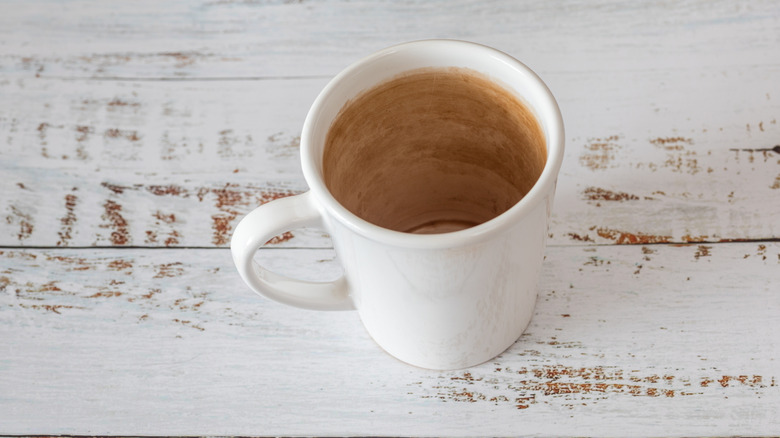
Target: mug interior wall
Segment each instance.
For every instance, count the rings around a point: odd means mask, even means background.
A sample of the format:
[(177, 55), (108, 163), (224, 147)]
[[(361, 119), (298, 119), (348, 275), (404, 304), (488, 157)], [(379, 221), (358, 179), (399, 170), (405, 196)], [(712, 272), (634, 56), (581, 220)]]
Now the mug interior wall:
[(519, 202), (538, 180), (545, 163), (546, 147), (539, 123), (531, 112), (515, 95), (485, 76), (470, 69), (449, 67), (412, 70), (380, 84), (353, 99), (341, 111), (328, 131), (323, 157), (323, 179), (333, 197), (353, 214), (383, 228), (407, 233), (434, 234), (457, 231), (479, 225), (498, 216)]
[[(540, 78), (526, 66), (507, 55), (487, 47), (467, 42), (446, 40), (430, 40), (403, 44), (389, 48), (363, 59), (349, 67), (332, 80), (319, 95), (307, 117), (302, 134), (301, 154), (304, 176), (323, 208), (329, 211), (329, 215), (372, 240), (412, 247), (430, 248), (466, 244), (488, 233), (499, 232), (533, 209), (541, 202), (549, 202), (548, 196), (554, 189), (555, 182), (563, 157), (563, 121), (555, 99)], [(423, 236), (398, 232), (377, 226), (354, 215), (333, 197), (323, 181), (323, 151), (328, 128), (346, 102), (370, 87), (408, 70), (429, 67), (447, 67), (451, 66), (469, 68), (480, 72), (513, 91), (531, 110), (540, 124), (547, 146), (546, 164), (539, 179), (528, 194), (508, 211), (485, 224), (452, 234)]]
[[(524, 196), (538, 179), (545, 164), (545, 136), (537, 134), (539, 119), (528, 105), (526, 81), (517, 76), (525, 73), (492, 52), (478, 46), (467, 45), (465, 50), (433, 50), (429, 47), (406, 47), (402, 50), (390, 51), (347, 71), (331, 90), (320, 114), (310, 146), (320, 174), (337, 200), (352, 213), (376, 225), (392, 230), (425, 234), (456, 231), (486, 222), (510, 208)], [(391, 133), (408, 132), (414, 137), (411, 143), (382, 135), (363, 143), (379, 143), (367, 159), (363, 150), (342, 150), (341, 166), (334, 166), (333, 154), (329, 152), (327, 161), (323, 162), (324, 140), (335, 118), (348, 102), (354, 106), (356, 96), (368, 89), (388, 80), (418, 69), (429, 72), (438, 68), (465, 67), (479, 74), (482, 87), (509, 90), (524, 102), (519, 107), (497, 108), (506, 113), (523, 113), (537, 132), (503, 132), (492, 127), (501, 125), (504, 115), (496, 116), (487, 97), (481, 96), (463, 103), (451, 98), (439, 104), (448, 114), (444, 123), (422, 110), (408, 115), (395, 108), (417, 98), (410, 92), (375, 112), (362, 106), (353, 125), (366, 122), (365, 112), (373, 117), (394, 111), (401, 112), (384, 124), (393, 126)], [(469, 124), (469, 128), (451, 134), (453, 109), (460, 105), (460, 121), (455, 130)], [(427, 97), (438, 98), (453, 86), (452, 80), (449, 87), (440, 85), (438, 93), (429, 93)], [(444, 149), (433, 144), (443, 134), (447, 143)], [(470, 104), (487, 116), (472, 116)], [(513, 144), (512, 135), (524, 138), (525, 144)], [(427, 93), (427, 84), (417, 80), (426, 88), (415, 90), (421, 94)], [(343, 125), (343, 115), (332, 128)], [(398, 149), (398, 153), (387, 153), (390, 148)], [(427, 126), (417, 120), (427, 118)], [(323, 168), (329, 166), (323, 178)]]
[(520, 69), (499, 54), (482, 46), (451, 41), (437, 41), (428, 44), (408, 45), (382, 52), (366, 59), (344, 71), (332, 84), (317, 114), (308, 144), (302, 146), (310, 148), (310, 157), (313, 161), (321, 179), (322, 165), (322, 156), (327, 132), (333, 121), (341, 109), (349, 100), (375, 85), (410, 70), (431, 67), (459, 67), (468, 68), (482, 73), (516, 94), (535, 114), (542, 127), (548, 146), (549, 156), (552, 136), (551, 128), (540, 115), (557, 113), (557, 109), (551, 107), (546, 89), (542, 89), (536, 84), (539, 80), (533, 73)]

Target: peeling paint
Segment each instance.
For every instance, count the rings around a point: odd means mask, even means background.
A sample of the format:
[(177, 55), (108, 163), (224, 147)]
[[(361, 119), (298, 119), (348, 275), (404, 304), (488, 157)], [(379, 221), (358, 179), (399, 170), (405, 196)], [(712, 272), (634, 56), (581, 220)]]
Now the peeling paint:
[[(282, 190), (275, 192), (260, 190), (253, 190), (242, 188), (237, 184), (229, 183), (218, 189), (201, 188), (198, 192), (198, 198), (202, 202), (209, 193), (215, 196), (215, 207), (221, 212), (211, 216), (213, 233), (212, 243), (218, 246), (227, 244), (235, 221), (240, 213), (234, 208), (239, 207), (251, 207), (258, 206), (273, 200), (293, 195), (297, 193), (289, 190)], [(294, 237), (292, 233), (287, 232), (272, 239), (268, 243), (279, 243), (289, 240)]]
[(188, 191), (180, 186), (172, 184), (167, 185), (152, 185), (146, 186), (146, 190), (153, 194), (157, 196), (175, 196), (188, 197), (189, 195)]
[(123, 138), (132, 142), (136, 142), (140, 141), (137, 130), (123, 130), (116, 128), (108, 128), (104, 133), (104, 137), (114, 139)]
[(115, 194), (122, 194), (127, 190), (131, 190), (136, 188), (133, 187), (120, 185), (107, 182), (101, 182), (101, 186), (109, 190)]
[(646, 234), (638, 232), (634, 233), (604, 228), (598, 228), (596, 231), (600, 237), (613, 241), (617, 244), (644, 244), (667, 243), (671, 242), (672, 237), (670, 236), (656, 235)]
[(101, 224), (100, 228), (109, 228), (111, 231), (110, 240), (113, 245), (119, 246), (128, 245), (131, 241), (127, 222), (121, 213), (123, 209), (121, 205), (112, 200), (108, 200), (103, 204), (104, 212), (101, 217), (109, 223), (107, 224)]
[(663, 167), (679, 173), (685, 173), (693, 175), (703, 171), (699, 164), (696, 151), (685, 148), (693, 144), (693, 139), (682, 137), (676, 137), (661, 137), (650, 140), (650, 143), (667, 152), (666, 158), (662, 165)]
[(265, 245), (272, 244), (277, 244), (285, 242), (290, 240), (295, 237), (294, 236), (292, 232), (287, 231), (280, 235), (272, 238), (264, 244), (267, 244)]
[(690, 234), (685, 234), (687, 235), (682, 236), (681, 240), (687, 243), (694, 243), (707, 242), (709, 237), (708, 235), (691, 236)]
[[(60, 229), (58, 232), (59, 239), (56, 244), (56, 246), (67, 246), (72, 237), (73, 228), (77, 220), (75, 213), (75, 209), (78, 199), (77, 195), (71, 193), (64, 196), (66, 213), (60, 220)], [(71, 190), (76, 191), (75, 187)]]
[(230, 213), (224, 213), (212, 215), (212, 228), (214, 231), (212, 241), (213, 245), (219, 246), (226, 245), (229, 241), (232, 228), (232, 223), (238, 215), (237, 211)]
[(581, 165), (593, 171), (606, 169), (612, 167), (612, 163), (616, 157), (616, 151), (622, 148), (617, 142), (620, 138), (617, 134), (603, 138), (591, 138), (584, 146), (584, 151), (581, 155), (579, 160)]
[(712, 246), (699, 245), (693, 257), (697, 260), (701, 258), (702, 257), (707, 257), (711, 256), (710, 250), (712, 249)]
[(84, 271), (92, 269), (94, 266), (84, 257), (79, 257), (59, 255), (47, 255), (46, 258), (47, 261), (56, 261), (65, 266), (65, 271)]
[(196, 52), (161, 52), (158, 56), (164, 57), (171, 58), (176, 61), (175, 68), (182, 68), (194, 64), (197, 57), (201, 55)]
[(585, 236), (580, 236), (582, 235), (575, 233), (571, 232), (567, 234), (572, 240), (587, 242), (594, 242), (594, 240), (587, 234), (583, 235)]
[(88, 298), (109, 298), (118, 297), (123, 295), (123, 293), (118, 291), (106, 291), (102, 292), (98, 292), (94, 294), (87, 297)]
[(187, 320), (181, 320), (177, 318), (172, 319), (172, 321), (176, 323), (190, 327), (200, 331), (206, 331), (204, 330), (206, 329), (199, 325), (195, 324), (191, 321)]
[(109, 270), (121, 271), (126, 269), (130, 269), (134, 266), (132, 262), (124, 259), (116, 259), (108, 263), (107, 266)]
[(670, 151), (679, 151), (684, 149), (684, 145), (693, 145), (693, 139), (677, 136), (675, 137), (660, 137), (650, 140), (650, 143), (665, 150)]
[(136, 102), (131, 102), (123, 100), (118, 97), (116, 97), (107, 103), (107, 107), (110, 109), (125, 107), (140, 107), (140, 103)]
[[(461, 374), (440, 376), (437, 384), (425, 389), (420, 382), (409, 383), (409, 387), (418, 387), (423, 392), (417, 396), (426, 399), (437, 399), (443, 402), (489, 403), (495, 405), (511, 405), (518, 409), (527, 409), (536, 404), (557, 401), (564, 406), (573, 407), (572, 402), (596, 402), (606, 395), (632, 397), (666, 398), (728, 394), (721, 392), (726, 388), (741, 387), (753, 390), (760, 390), (774, 385), (774, 376), (771, 384), (766, 384), (762, 375), (721, 375), (709, 377), (682, 377), (669, 374), (640, 374), (636, 371), (629, 372), (616, 367), (601, 366), (587, 367), (575, 367), (559, 365), (549, 365), (531, 368), (521, 368), (515, 371), (505, 368), (495, 368), (492, 373), (486, 373), (484, 377), (474, 377), (470, 371)], [(698, 381), (698, 390), (694, 385)]]
[(61, 315), (60, 310), (65, 309), (79, 309), (83, 310), (86, 308), (82, 307), (69, 305), (45, 305), (33, 304), (19, 303), (18, 305), (23, 308), (27, 309), (42, 310), (56, 314)]
[(639, 196), (623, 192), (617, 192), (596, 187), (588, 187), (582, 192), (584, 200), (593, 201), (614, 201), (618, 202), (640, 200)]
[(174, 277), (180, 276), (184, 274), (184, 270), (181, 262), (171, 262), (173, 263), (162, 264), (157, 266), (156, 269), (157, 273), (155, 274), (153, 278), (157, 278)]
[(29, 209), (25, 209), (16, 205), (9, 205), (10, 213), (5, 218), (7, 224), (11, 225), (15, 224), (18, 225), (18, 231), (16, 235), (17, 241), (22, 242), (31, 236), (34, 230), (34, 221), (32, 213)]
[[(181, 236), (178, 230), (171, 227), (177, 222), (175, 213), (166, 214), (158, 210), (151, 215), (155, 218), (154, 227), (156, 228), (151, 230), (146, 230), (147, 237), (144, 243), (151, 244), (157, 244), (158, 242), (159, 235), (164, 233), (168, 235), (165, 236), (164, 245), (168, 247), (178, 244)], [(168, 229), (167, 234), (161, 229), (166, 228)]]
[(51, 125), (47, 122), (42, 122), (38, 125), (37, 129), (39, 140), (40, 148), (40, 153), (42, 157), (46, 158), (50, 158), (48, 151), (47, 144), (48, 146), (47, 137), (47, 130)]

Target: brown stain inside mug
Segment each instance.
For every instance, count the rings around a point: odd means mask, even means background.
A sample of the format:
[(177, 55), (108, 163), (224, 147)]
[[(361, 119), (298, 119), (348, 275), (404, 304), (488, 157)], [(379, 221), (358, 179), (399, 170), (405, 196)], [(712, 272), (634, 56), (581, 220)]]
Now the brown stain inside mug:
[(546, 163), (546, 142), (541, 127), (531, 111), (516, 95), (475, 71), (453, 67), (414, 70), (371, 88), (347, 103), (338, 114), (327, 135), (323, 159), (323, 172), (326, 185), (337, 201), (354, 214), (376, 225), (396, 231), (425, 234), (457, 231), (491, 220), (516, 204), (536, 183)]

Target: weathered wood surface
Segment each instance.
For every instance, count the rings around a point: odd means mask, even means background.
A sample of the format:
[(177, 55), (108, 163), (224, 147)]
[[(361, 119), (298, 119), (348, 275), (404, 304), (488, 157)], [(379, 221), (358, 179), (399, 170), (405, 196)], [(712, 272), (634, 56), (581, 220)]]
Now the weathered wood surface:
[[(525, 336), (494, 361), (463, 371), (441, 373), (413, 368), (389, 358), (369, 339), (355, 313), (301, 311), (250, 296), (231, 268), (228, 250), (116, 249), (4, 250), (0, 256), (0, 352), (0, 399), (4, 433), (312, 435), (585, 435), (624, 436), (697, 435), (760, 435), (779, 430), (780, 368), (778, 361), (777, 316), (780, 312), (780, 243), (551, 247), (547, 253), (536, 314)], [(315, 278), (339, 275), (330, 249), (273, 249), (264, 251), (261, 258), (273, 268)]]
[[(22, 79), (0, 82), (3, 101), (20, 104), (0, 106), (1, 170), (0, 244), (50, 246), (130, 245), (135, 246), (224, 246), (237, 220), (261, 202), (306, 190), (298, 160), (299, 133), (306, 111), (326, 79), (198, 82), (68, 81), (45, 79)], [(765, 69), (757, 69), (746, 79), (698, 78), (699, 74), (677, 74), (680, 85), (694, 83), (704, 90), (689, 92), (683, 100), (675, 87), (641, 97), (636, 90), (626, 92), (627, 80), (583, 88), (573, 75), (555, 75), (567, 124), (567, 151), (560, 180), (551, 230), (553, 243), (717, 242), (724, 240), (779, 238), (778, 222), (763, 219), (780, 215), (780, 81), (767, 82)], [(301, 247), (322, 247), (330, 244), (319, 232), (294, 233), (285, 237), (286, 244)], [(634, 81), (658, 82), (668, 72), (632, 73)], [(610, 107), (595, 111), (598, 99), (608, 99)]]
[[(780, 344), (780, 245), (780, 3), (772, 1), (610, 2), (455, 1), (406, 2), (202, 0), (114, 2), (41, 0), (0, 3), (0, 434), (263, 435), (501, 435), (607, 436), (776, 435), (780, 430)], [(410, 368), (382, 353), (365, 333), (356, 314), (303, 312), (257, 298), (241, 283), (224, 248), (238, 219), (260, 203), (306, 190), (299, 166), (299, 135), (308, 107), (329, 78), (355, 59), (397, 42), (432, 37), (460, 38), (491, 45), (520, 58), (544, 78), (561, 104), (566, 126), (567, 151), (558, 187), (537, 312), (528, 333), (497, 360), (462, 372), (440, 373)], [(292, 230), (258, 255), (272, 269), (313, 280), (336, 276), (339, 268), (323, 230)]]
[(582, 73), (612, 74), (647, 70), (690, 71), (705, 75), (721, 75), (720, 67), (735, 75), (753, 70), (756, 65), (777, 65), (777, 39), (780, 6), (773, 0), (758, 0), (742, 2), (697, 0), (677, 3), (654, 0), (638, 5), (623, 1), (501, 1), (445, 0), (396, 2), (392, 1), (224, 0), (168, 0), (162, 5), (154, 0), (114, 3), (86, 1), (64, 3), (54, 0), (15, 1), (3, 5), (0, 16), (1, 74), (13, 76), (104, 78), (251, 78), (331, 76), (360, 56), (402, 41), (438, 37), (475, 40), (511, 53), (545, 73), (553, 71), (573, 73), (583, 86), (596, 77), (582, 77)]
[[(541, 73), (561, 102), (567, 127), (567, 150), (551, 232), (555, 243), (686, 242), (778, 238), (776, 222), (761, 219), (780, 215), (780, 193), (780, 80), (780, 6), (775, 2), (695, 2), (684, 5), (648, 4), (642, 6), (579, 2), (529, 4), (462, 2), (457, 5), (332, 2), (217, 2), (165, 2), (166, 19), (161, 19), (159, 2), (65, 4), (46, 2), (22, 2), (2, 7), (0, 70), (0, 137), (6, 142), (0, 153), (2, 213), (0, 244), (51, 246), (119, 245), (222, 246), (237, 218), (265, 199), (306, 190), (297, 161), (298, 139), (305, 112), (329, 77), (349, 63), (387, 44), (434, 35), (466, 38), (505, 49)], [(317, 247), (330, 245), (317, 231), (284, 236), (286, 245)], [(338, 23), (350, 23), (373, 30), (359, 38)], [(121, 225), (105, 209), (121, 207)], [(180, 81), (176, 78), (227, 80)], [(99, 81), (75, 78), (114, 78)]]

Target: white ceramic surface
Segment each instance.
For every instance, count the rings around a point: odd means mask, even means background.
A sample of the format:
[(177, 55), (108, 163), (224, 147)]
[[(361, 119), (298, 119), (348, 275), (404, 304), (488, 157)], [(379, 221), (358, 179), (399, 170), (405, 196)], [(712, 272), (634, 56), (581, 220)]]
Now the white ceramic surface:
[[(557, 104), (545, 84), (527, 67), (506, 54), (478, 44), (448, 40), (429, 40), (402, 44), (382, 50), (348, 67), (328, 84), (315, 101), (305, 121), (301, 141), (302, 167), (310, 192), (264, 204), (245, 217), (236, 228), (231, 241), (232, 256), (243, 280), (257, 293), (280, 302), (309, 309), (326, 310), (357, 309), (368, 332), (383, 349), (406, 363), (430, 369), (457, 369), (479, 364), (500, 354), (520, 336), (531, 319), (536, 299), (536, 288), (543, 257), (552, 200), (564, 150), (563, 122)], [(464, 67), (476, 70), (513, 89), (535, 113), (546, 137), (548, 152), (547, 163), (537, 183), (523, 199), (505, 213), (481, 225), (451, 233), (424, 235), (403, 233), (382, 228), (362, 220), (340, 205), (328, 192), (322, 178), (322, 155), (326, 133), (336, 114), (348, 100), (369, 87), (411, 69), (447, 66)], [(290, 279), (267, 271), (253, 262), (253, 254), (271, 237), (302, 226), (320, 226), (329, 232), (345, 275), (335, 282), (313, 283)]]

